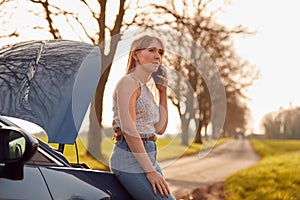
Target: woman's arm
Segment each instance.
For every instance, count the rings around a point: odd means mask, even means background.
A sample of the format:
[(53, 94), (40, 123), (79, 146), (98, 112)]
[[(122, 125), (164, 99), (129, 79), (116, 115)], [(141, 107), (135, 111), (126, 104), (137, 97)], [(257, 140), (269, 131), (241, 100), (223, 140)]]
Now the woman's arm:
[(159, 98), (159, 122), (155, 124), (156, 134), (163, 135), (167, 127), (168, 121), (168, 115), (167, 98), (167, 93), (166, 91), (162, 91), (158, 94), (160, 95)]
[(163, 81), (160, 83), (156, 83), (156, 86), (159, 92), (159, 122), (155, 124), (156, 133), (160, 135), (162, 135), (165, 131), (167, 127), (168, 123), (168, 115), (167, 96), (167, 87), (168, 83), (167, 74), (166, 68), (164, 66), (160, 66), (163, 71), (163, 77), (162, 75), (158, 75), (158, 77)]

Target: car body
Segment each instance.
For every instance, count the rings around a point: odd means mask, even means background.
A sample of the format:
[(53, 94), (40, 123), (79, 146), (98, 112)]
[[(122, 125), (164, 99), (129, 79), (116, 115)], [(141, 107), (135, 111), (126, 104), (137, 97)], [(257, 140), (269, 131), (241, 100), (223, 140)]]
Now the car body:
[(82, 165), (71, 165), (68, 161), (62, 154), (47, 144), (36, 138), (31, 134), (21, 128), (4, 116), (0, 116), (0, 187), (0, 199), (44, 199), (42, 200), (52, 199), (133, 199), (127, 192), (114, 175), (109, 172), (89, 169)]

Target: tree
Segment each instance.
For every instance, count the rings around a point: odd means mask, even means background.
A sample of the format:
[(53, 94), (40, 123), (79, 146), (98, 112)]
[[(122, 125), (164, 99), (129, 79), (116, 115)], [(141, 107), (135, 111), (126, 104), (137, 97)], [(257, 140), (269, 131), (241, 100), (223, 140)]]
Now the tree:
[[(189, 82), (187, 77), (182, 76), (183, 72), (181, 66), (191, 66), (185, 62), (182, 58), (176, 56), (177, 60), (175, 61), (176, 65), (170, 63), (174, 63), (174, 60), (170, 58), (167, 58), (170, 66), (174, 66), (174, 71), (167, 76), (172, 78), (170, 78), (169, 87), (172, 88), (173, 93), (170, 93), (169, 96), (173, 104), (177, 109), (180, 117), (181, 123), (181, 129), (182, 135), (181, 133), (182, 144), (188, 146), (189, 132), (190, 131), (189, 126), (193, 121), (196, 122), (196, 127), (200, 127), (197, 124), (198, 121), (195, 116), (200, 114), (198, 106), (197, 99), (194, 94), (195, 88)], [(200, 137), (200, 143), (202, 142)]]
[(281, 107), (278, 111), (274, 111), (266, 114), (261, 121), (261, 124), (264, 129), (266, 137), (272, 139), (300, 139), (300, 127), (299, 125), (300, 107), (290, 107), (287, 109), (285, 109)]
[(2, 19), (0, 35), (0, 39), (3, 38), (7, 38), (18, 37), (19, 35), (19, 34), (17, 30), (11, 30), (6, 28), (6, 25), (8, 25), (11, 19), (11, 16), (9, 12), (7, 12), (7, 9), (9, 9), (9, 7), (15, 7), (15, 5), (11, 5), (9, 4), (9, 0), (1, 0), (0, 3), (0, 9), (2, 12), (0, 14), (0, 19)]
[(247, 119), (249, 111), (249, 107), (248, 109), (244, 102), (238, 99), (235, 98), (240, 98), (236, 95), (227, 95), (227, 109), (224, 127), (224, 136), (234, 136), (237, 134), (244, 133), (247, 127)]
[[(134, 24), (143, 27), (145, 23), (149, 27), (155, 27), (159, 26), (175, 30), (182, 35), (190, 38), (197, 44), (204, 48), (216, 66), (221, 77), (227, 94), (234, 95), (239, 97), (227, 98), (236, 102), (230, 102), (230, 105), (238, 104), (240, 99), (246, 98), (245, 92), (248, 87), (252, 85), (254, 80), (258, 78), (258, 71), (246, 61), (237, 55), (233, 47), (233, 42), (232, 37), (236, 34), (250, 34), (245, 28), (239, 25), (230, 29), (216, 21), (215, 15), (217, 11), (213, 11), (209, 9), (209, 5), (212, 1), (180, 1), (169, 0), (166, 5), (158, 4), (152, 4), (146, 9), (144, 15), (137, 16), (134, 20)], [(201, 112), (199, 116), (199, 129), (207, 127), (209, 123), (213, 123), (213, 136), (217, 138), (222, 131), (221, 127), (214, 123), (219, 122), (224, 116), (220, 114), (213, 115), (211, 110), (216, 103), (222, 99), (222, 95), (216, 93), (217, 88), (211, 88), (209, 84), (210, 80), (215, 80), (215, 73), (209, 64), (202, 64), (206, 62), (203, 58), (205, 54), (190, 50), (186, 43), (179, 39), (175, 40), (170, 35), (170, 40), (175, 43), (177, 42), (177, 46), (185, 50), (191, 54), (200, 54), (189, 56), (197, 61), (190, 60), (190, 63), (197, 63), (199, 66), (188, 67), (188, 64), (176, 63), (179, 59), (175, 56), (174, 61), (181, 69), (177, 69), (181, 74), (189, 80), (192, 87), (196, 93), (198, 101), (198, 105)], [(195, 67), (200, 69), (201, 74), (197, 75), (197, 71)], [(153, 15), (161, 17), (152, 18)], [(217, 118), (217, 120), (210, 121), (213, 118)], [(197, 134), (202, 133), (198, 129)], [(206, 80), (202, 79), (206, 76)]]

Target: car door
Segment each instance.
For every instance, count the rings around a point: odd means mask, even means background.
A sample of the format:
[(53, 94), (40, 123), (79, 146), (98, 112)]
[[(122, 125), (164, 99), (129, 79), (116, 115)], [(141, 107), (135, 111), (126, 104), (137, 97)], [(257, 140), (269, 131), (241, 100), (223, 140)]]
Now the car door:
[[(110, 199), (109, 195), (101, 190), (71, 174), (67, 173), (62, 170), (56, 170), (55, 167), (40, 167), (40, 169), (46, 181), (52, 196), (55, 199), (80, 199), (84, 200), (105, 199)], [(77, 169), (78, 173), (80, 173), (80, 169)]]
[[(50, 194), (46, 184), (40, 171), (38, 167), (25, 165), (24, 168), (24, 175), (23, 179), (19, 180), (12, 180), (8, 178), (0, 178), (0, 199), (22, 199), (39, 200), (37, 199), (49, 200), (53, 199)], [(4, 166), (0, 166), (0, 171), (1, 171)]]
[[(84, 200), (95, 199), (110, 199), (108, 194), (90, 184), (71, 174), (65, 172), (61, 169), (67, 169), (71, 168), (67, 162), (62, 155), (58, 156), (59, 154), (48, 146), (44, 144), (40, 141), (40, 145), (37, 152), (35, 154), (26, 164), (38, 167), (47, 185), (49, 191), (53, 199), (80, 199)], [(80, 169), (77, 169), (78, 173), (80, 173)]]

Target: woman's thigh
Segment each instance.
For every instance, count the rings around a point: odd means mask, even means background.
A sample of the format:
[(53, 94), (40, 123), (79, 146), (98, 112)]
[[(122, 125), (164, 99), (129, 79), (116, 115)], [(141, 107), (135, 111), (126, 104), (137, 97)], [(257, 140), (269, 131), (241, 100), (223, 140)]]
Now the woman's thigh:
[[(112, 154), (110, 158), (110, 168), (112, 171), (116, 170), (121, 171), (132, 173), (143, 173), (144, 171), (138, 163), (134, 155), (131, 151), (126, 141), (124, 140), (116, 142)], [(156, 155), (156, 146), (155, 142), (149, 141), (144, 141), (144, 146), (152, 165), (155, 167), (157, 166)]]
[(138, 199), (149, 200), (174, 200), (175, 198), (171, 195), (168, 196), (170, 197), (163, 197), (161, 196), (159, 191), (157, 189), (157, 195), (155, 195), (153, 191), (152, 186), (146, 177), (147, 176), (143, 173), (132, 173), (122, 172), (117, 176), (120, 181), (122, 184), (126, 189), (135, 199), (140, 200)]

